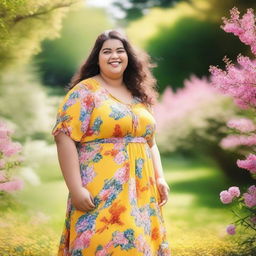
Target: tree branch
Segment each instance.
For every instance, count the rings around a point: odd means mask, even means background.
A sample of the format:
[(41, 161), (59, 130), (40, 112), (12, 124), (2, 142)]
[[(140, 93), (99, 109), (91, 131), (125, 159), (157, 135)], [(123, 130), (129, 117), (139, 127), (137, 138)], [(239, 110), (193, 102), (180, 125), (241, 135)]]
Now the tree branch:
[(31, 14), (24, 15), (20, 15), (16, 16), (13, 20), (14, 24), (15, 24), (21, 21), (26, 19), (33, 18), (50, 13), (51, 12), (56, 9), (67, 7), (69, 7), (73, 4), (77, 3), (78, 2), (82, 0), (75, 0), (75, 1), (67, 3), (61, 3), (54, 6), (49, 9), (42, 10)]

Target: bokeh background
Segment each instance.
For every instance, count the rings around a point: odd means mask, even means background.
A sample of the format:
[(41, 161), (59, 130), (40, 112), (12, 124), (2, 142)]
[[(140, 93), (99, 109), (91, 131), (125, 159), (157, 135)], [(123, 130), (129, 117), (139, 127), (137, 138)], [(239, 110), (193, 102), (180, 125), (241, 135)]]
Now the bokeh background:
[(174, 256), (240, 255), (235, 235), (231, 237), (226, 234), (226, 225), (234, 220), (229, 205), (223, 205), (219, 199), (219, 192), (230, 186), (237, 185), (243, 187), (253, 182), (248, 172), (237, 167), (236, 160), (239, 156), (239, 152), (226, 150), (220, 146), (220, 142), (228, 133), (226, 122), (240, 111), (230, 98), (214, 91), (209, 81), (209, 65), (224, 66), (222, 60), (224, 56), (234, 60), (239, 53), (251, 56), (250, 49), (239, 41), (235, 36), (225, 33), (220, 27), (223, 16), (229, 16), (229, 11), (234, 5), (243, 13), (249, 8), (256, 8), (256, 2), (252, 0), (127, 0), (82, 1), (68, 0), (45, 0), (36, 2), (31, 0), (18, 0), (8, 1), (2, 0), (0, 7), (0, 119), (15, 131), (11, 137), (22, 145), (23, 164), (14, 173), (24, 180), (24, 188), (0, 199), (0, 255), (55, 255), (63, 226), (66, 207), (67, 190), (58, 163), (55, 144), (51, 133), (56, 117), (57, 106), (65, 93), (64, 88), (69, 83), (72, 76), (87, 56), (98, 34), (107, 29), (122, 28), (127, 34), (133, 45), (148, 52), (157, 66), (153, 72), (158, 81), (159, 101), (154, 111), (157, 122), (157, 132), (156, 139), (161, 155), (165, 176), (171, 188), (170, 199), (163, 209), (168, 235), (168, 239)]

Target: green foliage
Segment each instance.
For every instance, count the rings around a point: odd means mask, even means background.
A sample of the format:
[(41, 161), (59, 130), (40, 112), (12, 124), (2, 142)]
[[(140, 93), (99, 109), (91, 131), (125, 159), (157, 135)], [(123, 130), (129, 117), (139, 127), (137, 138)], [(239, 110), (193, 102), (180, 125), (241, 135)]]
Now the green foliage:
[(101, 9), (97, 9), (81, 7), (81, 9), (70, 12), (64, 20), (63, 24), (63, 28), (61, 32), (61, 37), (53, 41), (46, 41), (43, 43), (42, 52), (35, 58), (41, 70), (41, 74), (45, 84), (55, 85), (62, 85), (62, 87), (68, 83), (78, 67), (86, 57), (95, 42), (97, 36), (105, 30), (111, 28), (112, 26), (111, 22), (107, 18), (106, 13)]
[(40, 83), (36, 77), (36, 75), (32, 75), (33, 71), (35, 71), (28, 67), (24, 68), (16, 69), (15, 76), (13, 71), (6, 72), (2, 77), (0, 89), (0, 117), (13, 124), (15, 131), (14, 137), (20, 141), (25, 141), (28, 136), (34, 136), (46, 139), (50, 136), (50, 129), (53, 124), (56, 113), (57, 98), (47, 96), (47, 91)]
[[(199, 76), (208, 75), (208, 68), (210, 64), (218, 64), (222, 63), (222, 58), (226, 55), (231, 58), (235, 57), (238, 51), (244, 53), (249, 49), (241, 44), (237, 38), (224, 32), (219, 28), (222, 16), (227, 14), (230, 6), (232, 7), (234, 3), (232, 0), (224, 1), (213, 0), (209, 1), (202, 0), (200, 1), (191, 1), (191, 3), (180, 2), (172, 8), (163, 9), (157, 8), (153, 9), (141, 19), (135, 22), (131, 22), (127, 30), (129, 37), (138, 45), (148, 51), (158, 65), (154, 72), (159, 84), (159, 90), (161, 93), (167, 85), (171, 85), (173, 88), (182, 87), (184, 79), (193, 73)], [(243, 0), (237, 4), (245, 7)], [(251, 7), (256, 6), (252, 2)]]
[(165, 8), (170, 6), (182, 0), (129, 0), (127, 5), (127, 1), (125, 1), (115, 0), (113, 4), (113, 5), (117, 7), (124, 12), (125, 12), (126, 16), (125, 18), (130, 21), (133, 20), (138, 19), (142, 17), (144, 12), (151, 8), (156, 7), (161, 7)]
[[(125, 19), (129, 21), (133, 21), (140, 18), (152, 8), (158, 7), (165, 8), (171, 7), (175, 7), (176, 4), (180, 2), (186, 2), (192, 5), (195, 5), (195, 8), (197, 8), (195, 2), (210, 2), (212, 6), (216, 9), (218, 9), (219, 13), (229, 9), (235, 5), (237, 5), (241, 7), (247, 6), (247, 8), (255, 6), (255, 0), (227, 0), (223, 1), (217, 0), (165, 0), (129, 0), (125, 1), (115, 0), (113, 3), (113, 5), (125, 13)], [(119, 20), (119, 22), (123, 23), (123, 20)]]
[(246, 51), (247, 47), (241, 45), (239, 40), (235, 37), (231, 37), (218, 28), (218, 25), (212, 22), (202, 21), (192, 18), (187, 17), (178, 21), (173, 28), (161, 28), (155, 36), (147, 42), (146, 48), (158, 65), (154, 72), (160, 86), (160, 92), (166, 84), (171, 85), (173, 88), (182, 87), (184, 78), (188, 77), (192, 73), (200, 77), (208, 74), (208, 68), (212, 63), (216, 64), (219, 63), (224, 55), (234, 58), (237, 54), (237, 49), (240, 48), (243, 52)]
[(0, 49), (0, 68), (3, 73), (5, 68), (19, 63), (23, 64), (35, 53), (39, 52), (41, 41), (47, 38), (56, 38), (61, 27), (61, 21), (64, 15), (68, 11), (70, 4), (77, 2), (77, 0), (67, 0), (63, 1), (57, 0), (45, 0), (41, 1), (27, 0), (14, 0), (10, 1), (6, 0), (2, 0), (0, 3), (0, 42), (1, 40)]

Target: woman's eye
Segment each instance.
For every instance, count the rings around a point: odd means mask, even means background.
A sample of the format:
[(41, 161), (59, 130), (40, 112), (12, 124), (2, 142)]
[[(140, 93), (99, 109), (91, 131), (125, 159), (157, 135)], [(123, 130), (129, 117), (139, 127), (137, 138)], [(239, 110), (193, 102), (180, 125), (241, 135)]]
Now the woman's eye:
[(111, 52), (109, 51), (104, 51), (103, 54), (109, 54)]

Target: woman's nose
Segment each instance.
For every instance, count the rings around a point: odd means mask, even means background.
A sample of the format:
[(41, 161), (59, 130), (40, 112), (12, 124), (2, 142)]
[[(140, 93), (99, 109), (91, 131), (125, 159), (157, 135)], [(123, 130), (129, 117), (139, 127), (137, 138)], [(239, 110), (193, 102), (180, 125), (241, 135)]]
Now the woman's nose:
[(118, 58), (119, 57), (116, 51), (113, 51), (110, 57), (113, 58)]

